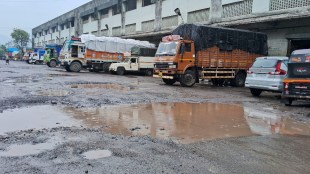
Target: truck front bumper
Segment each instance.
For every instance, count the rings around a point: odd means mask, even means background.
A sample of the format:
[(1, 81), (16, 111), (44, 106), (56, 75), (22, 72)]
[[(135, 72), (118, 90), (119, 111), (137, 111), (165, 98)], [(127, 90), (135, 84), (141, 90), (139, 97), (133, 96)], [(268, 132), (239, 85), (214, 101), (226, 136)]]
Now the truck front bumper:
[(168, 79), (172, 79), (176, 78), (177, 74), (177, 70), (175, 69), (154, 69), (153, 77), (158, 78)]

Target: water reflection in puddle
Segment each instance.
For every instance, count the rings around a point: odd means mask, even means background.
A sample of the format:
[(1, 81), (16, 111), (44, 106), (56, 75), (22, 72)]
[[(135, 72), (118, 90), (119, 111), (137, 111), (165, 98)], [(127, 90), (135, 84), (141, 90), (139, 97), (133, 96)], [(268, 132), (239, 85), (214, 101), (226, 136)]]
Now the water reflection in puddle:
[(23, 108), (11, 110), (7, 110), (0, 114), (0, 134), (3, 134), (7, 132), (11, 132), (20, 130), (37, 129), (50, 128), (62, 126), (79, 126), (81, 125), (79, 120), (74, 119), (70, 116), (62, 111), (60, 108), (47, 105), (37, 106), (27, 108)]
[(0, 114), (0, 134), (7, 132), (20, 130), (50, 128), (61, 126), (78, 126), (83, 125), (92, 128), (99, 127), (112, 134), (133, 135), (149, 135), (153, 137), (164, 139), (172, 138), (183, 143), (189, 143), (220, 138), (247, 136), (275, 134), (292, 135), (310, 135), (310, 125), (305, 123), (298, 122), (292, 119), (284, 117), (279, 117), (269, 110), (264, 112), (251, 109), (237, 105), (209, 103), (154, 103), (152, 104), (122, 105), (97, 108), (79, 108), (51, 106), (38, 106), (7, 111)]
[(91, 150), (93, 151), (89, 151), (82, 154), (83, 157), (84, 155), (84, 158), (92, 160), (90, 159), (97, 159), (104, 158), (108, 157), (112, 155), (112, 152), (108, 150)]
[(263, 113), (255, 112), (237, 105), (206, 103), (155, 103), (151, 104), (128, 105), (105, 107), (93, 109), (86, 109), (66, 108), (63, 110), (75, 118), (81, 120), (89, 127), (93, 127), (108, 126), (103, 129), (113, 134), (134, 135), (149, 135), (154, 137), (166, 139), (171, 138), (177, 139), (183, 143), (189, 143), (203, 140), (207, 140), (221, 138), (260, 135), (273, 134), (275, 133), (296, 135), (310, 135), (310, 126), (306, 124), (296, 122), (288, 118), (282, 118), (270, 113)]

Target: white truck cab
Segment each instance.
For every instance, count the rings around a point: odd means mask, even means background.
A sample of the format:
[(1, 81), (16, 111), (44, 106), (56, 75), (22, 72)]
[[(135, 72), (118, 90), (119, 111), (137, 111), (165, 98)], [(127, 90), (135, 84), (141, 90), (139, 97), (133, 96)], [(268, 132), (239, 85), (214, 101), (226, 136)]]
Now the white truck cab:
[(132, 49), (132, 56), (128, 58), (126, 58), (124, 62), (116, 63), (112, 63), (109, 68), (110, 73), (115, 73), (119, 75), (123, 75), (127, 72), (141, 72), (148, 76), (152, 76), (155, 62), (155, 57), (156, 49), (150, 48), (138, 48), (136, 47)]

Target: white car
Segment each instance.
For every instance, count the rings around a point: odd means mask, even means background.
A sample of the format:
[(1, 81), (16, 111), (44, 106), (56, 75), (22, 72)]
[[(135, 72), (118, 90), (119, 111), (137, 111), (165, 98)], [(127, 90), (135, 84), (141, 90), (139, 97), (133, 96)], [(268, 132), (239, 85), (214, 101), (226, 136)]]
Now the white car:
[(287, 70), (288, 57), (260, 57), (255, 60), (255, 61), (250, 69), (248, 70), (245, 85), (245, 87), (249, 88), (253, 96), (258, 97), (262, 92), (263, 91), (269, 91), (274, 92), (281, 93), (283, 89), (283, 80), (286, 76)]

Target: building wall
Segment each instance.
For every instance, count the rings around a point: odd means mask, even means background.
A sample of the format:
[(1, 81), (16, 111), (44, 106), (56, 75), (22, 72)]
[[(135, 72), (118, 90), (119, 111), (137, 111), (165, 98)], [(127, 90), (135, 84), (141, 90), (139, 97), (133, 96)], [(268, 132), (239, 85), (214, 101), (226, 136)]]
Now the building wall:
[[(33, 38), (34, 46), (42, 46), (46, 43), (60, 43), (65, 39), (72, 36), (76, 36), (85, 33), (93, 34), (99, 36), (123, 36), (135, 38), (136, 35), (143, 34), (147, 35), (162, 31), (170, 31), (177, 26), (183, 23), (202, 23), (206, 24), (219, 23), (224, 20), (228, 21), (231, 19), (253, 14), (264, 15), (268, 15), (268, 13), (275, 12), (285, 9), (292, 8), (300, 8), (305, 6), (310, 7), (310, 0), (299, 0), (295, 3), (296, 0), (189, 0), (160, 0), (154, 4), (142, 7), (143, 0), (137, 0), (137, 8), (126, 12), (124, 7), (125, 3), (120, 7), (121, 13), (116, 15), (112, 15), (111, 3), (117, 3), (118, 0), (94, 0), (88, 3), (54, 19), (33, 29)], [(287, 34), (290, 30), (270, 30), (266, 31), (269, 37), (269, 43), (270, 53), (274, 55), (286, 55), (286, 50), (288, 45)], [(103, 18), (93, 18), (92, 15), (99, 15), (99, 11), (94, 10), (108, 3), (107, 7), (109, 10), (108, 14)], [(74, 28), (71, 24), (69, 28), (62, 29), (60, 26), (74, 21)], [(181, 10), (182, 17), (178, 16), (174, 11), (177, 7)], [(90, 19), (84, 24), (82, 18), (86, 16)], [(55, 26), (59, 31), (52, 32)], [(45, 29), (49, 31), (47, 34), (44, 33)], [(298, 30), (292, 29), (292, 31), (304, 31)]]

